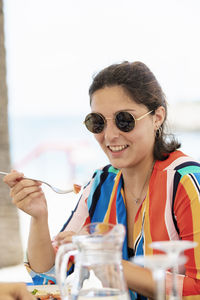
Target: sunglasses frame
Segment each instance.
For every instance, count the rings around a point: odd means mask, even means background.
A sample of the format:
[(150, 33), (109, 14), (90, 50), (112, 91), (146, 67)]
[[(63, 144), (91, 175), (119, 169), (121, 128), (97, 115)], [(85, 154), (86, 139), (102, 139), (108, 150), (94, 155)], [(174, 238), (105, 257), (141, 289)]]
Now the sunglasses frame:
[[(88, 130), (89, 131), (94, 134), (98, 134), (102, 133), (105, 128), (106, 124), (107, 124), (107, 120), (113, 120), (113, 119), (115, 120), (115, 124), (117, 128), (121, 131), (127, 133), (125, 132), (129, 132), (131, 131), (135, 128), (136, 124), (136, 121), (138, 121), (142, 119), (154, 111), (152, 110), (150, 111), (149, 111), (143, 115), (137, 118), (135, 118), (133, 114), (127, 111), (120, 111), (115, 113), (114, 118), (107, 118), (102, 115), (103, 114), (97, 113), (90, 113), (85, 117), (85, 121), (83, 122)], [(121, 112), (126, 112), (130, 114), (132, 116), (135, 123), (134, 127), (130, 130), (128, 131), (124, 131), (120, 129), (117, 125), (116, 120), (116, 116)], [(89, 130), (87, 126), (86, 125), (86, 118), (91, 114), (95, 114), (99, 116), (103, 119), (104, 123), (104, 127), (103, 127), (102, 131), (96, 133)]]

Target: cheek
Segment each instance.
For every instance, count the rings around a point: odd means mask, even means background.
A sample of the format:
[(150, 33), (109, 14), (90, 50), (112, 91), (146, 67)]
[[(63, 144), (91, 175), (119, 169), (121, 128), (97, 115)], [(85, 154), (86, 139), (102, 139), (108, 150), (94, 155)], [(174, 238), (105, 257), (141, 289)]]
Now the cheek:
[(146, 145), (147, 148), (151, 148), (154, 144), (155, 140), (154, 129), (153, 131), (152, 127), (147, 127), (145, 131), (144, 131), (142, 136), (141, 137), (142, 140), (145, 148)]
[(103, 143), (104, 139), (103, 134), (99, 133), (101, 134), (94, 134), (94, 137), (99, 144), (101, 145)]
[(147, 126), (143, 128), (138, 128), (138, 130), (134, 131), (132, 135), (128, 137), (132, 142), (139, 145), (143, 144), (144, 146), (147, 145), (152, 145), (154, 143), (155, 139), (153, 128), (151, 126)]

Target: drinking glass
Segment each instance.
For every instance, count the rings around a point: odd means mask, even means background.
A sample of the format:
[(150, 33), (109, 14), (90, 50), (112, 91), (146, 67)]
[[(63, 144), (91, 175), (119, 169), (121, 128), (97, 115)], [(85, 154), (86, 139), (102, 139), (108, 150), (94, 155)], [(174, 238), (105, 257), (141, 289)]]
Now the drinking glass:
[[(133, 262), (140, 265), (144, 266), (152, 270), (153, 277), (156, 283), (156, 299), (159, 300), (165, 300), (165, 274), (166, 270), (171, 268), (174, 266), (175, 262), (173, 257), (169, 257), (169, 256), (165, 254), (162, 254), (158, 255), (152, 255), (142, 256), (144, 255), (136, 256), (133, 260)], [(185, 256), (179, 256), (178, 262), (182, 265), (185, 261)]]
[(176, 240), (174, 241), (160, 241), (154, 242), (149, 245), (151, 248), (163, 251), (166, 253), (169, 259), (174, 259), (175, 264), (173, 265), (172, 270), (172, 286), (170, 295), (169, 300), (180, 300), (181, 298), (178, 291), (177, 274), (179, 265), (183, 264), (178, 259), (183, 251), (196, 247), (197, 243), (195, 242), (183, 240)]

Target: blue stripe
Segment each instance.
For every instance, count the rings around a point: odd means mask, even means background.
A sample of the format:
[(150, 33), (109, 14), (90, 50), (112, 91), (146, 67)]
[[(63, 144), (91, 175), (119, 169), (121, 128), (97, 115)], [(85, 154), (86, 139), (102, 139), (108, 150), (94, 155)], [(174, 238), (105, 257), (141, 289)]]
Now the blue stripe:
[(100, 171), (99, 169), (97, 173), (96, 173), (94, 178), (93, 181), (90, 192), (89, 196), (87, 200), (87, 202), (88, 210), (89, 210), (92, 204), (93, 196), (94, 193), (96, 189), (100, 182), (100, 177), (102, 173), (101, 169)]
[[(114, 174), (110, 174), (110, 176), (107, 176), (107, 177), (101, 186), (101, 191), (100, 196), (97, 202), (95, 210), (93, 214), (93, 216), (91, 216), (91, 222), (99, 222), (103, 221), (104, 218), (108, 209), (109, 204), (110, 202), (110, 198), (112, 193), (113, 187), (115, 182), (114, 181), (116, 175)], [(100, 178), (100, 174), (98, 174), (98, 179)], [(93, 194), (93, 192), (91, 196), (92, 198)], [(96, 184), (95, 186), (97, 186)]]

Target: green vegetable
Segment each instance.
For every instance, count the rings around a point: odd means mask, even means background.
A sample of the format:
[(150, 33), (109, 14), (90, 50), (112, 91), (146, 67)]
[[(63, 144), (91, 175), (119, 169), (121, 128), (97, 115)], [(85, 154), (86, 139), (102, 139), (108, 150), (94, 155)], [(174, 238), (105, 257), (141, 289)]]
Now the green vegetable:
[(33, 295), (37, 295), (36, 294), (38, 291), (39, 290), (35, 289), (31, 292)]

